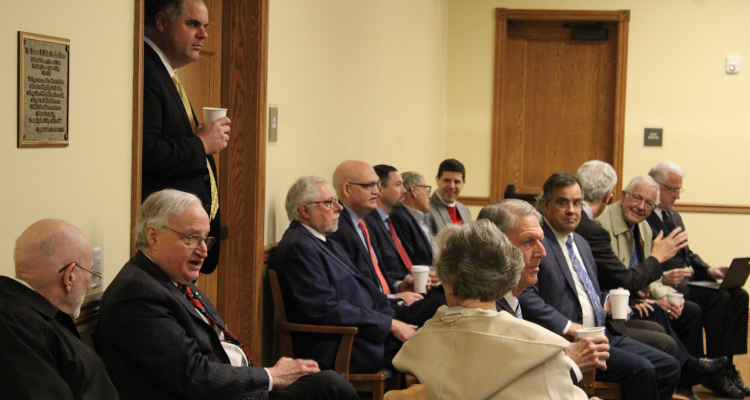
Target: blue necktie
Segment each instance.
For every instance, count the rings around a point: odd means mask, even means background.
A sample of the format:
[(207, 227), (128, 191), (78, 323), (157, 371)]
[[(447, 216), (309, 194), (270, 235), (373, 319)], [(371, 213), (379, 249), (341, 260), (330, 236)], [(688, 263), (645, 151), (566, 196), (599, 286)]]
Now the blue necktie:
[(585, 289), (592, 304), (594, 309), (597, 326), (604, 326), (606, 316), (601, 304), (599, 297), (587, 272), (580, 261), (575, 254), (572, 241), (572, 235), (569, 235), (566, 242), (566, 246), (570, 257), (571, 262)]
[(519, 302), (515, 311), (515, 315), (516, 315), (518, 319), (523, 319), (523, 317), (520, 304)]
[[(630, 261), (628, 267), (630, 270), (638, 265), (638, 258), (637, 249), (633, 232), (631, 228), (630, 233), (632, 246), (633, 248)], [(635, 226), (634, 224), (633, 229)]]

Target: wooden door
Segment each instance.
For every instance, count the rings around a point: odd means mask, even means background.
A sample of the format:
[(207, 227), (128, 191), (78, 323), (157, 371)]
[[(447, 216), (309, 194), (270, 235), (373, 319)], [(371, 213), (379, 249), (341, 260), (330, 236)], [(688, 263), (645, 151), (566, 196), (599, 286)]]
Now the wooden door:
[[(208, 38), (204, 40), (199, 59), (178, 70), (178, 74), (188, 96), (199, 123), (203, 123), (203, 107), (221, 107), (222, 15), (222, 0), (203, 0), (207, 7), (210, 23), (207, 27)], [(218, 282), (218, 272), (208, 275), (202, 274), (197, 284), (199, 288), (210, 300), (218, 308), (218, 298), (217, 294)], [(224, 152), (214, 155), (217, 169), (217, 182), (220, 182), (221, 168), (221, 157)], [(219, 186), (220, 209), (224, 209), (226, 194), (226, 188)], [(225, 252), (221, 252), (219, 265), (223, 264), (226, 259)], [(226, 222), (222, 219), (222, 225), (226, 226)]]
[[(622, 140), (624, 125), (625, 75), (628, 11), (605, 12), (497, 9), (495, 93), (491, 196), (494, 200), (501, 199), (507, 186), (515, 185), (517, 194), (540, 194), (545, 179), (555, 172), (563, 170), (574, 173), (581, 164), (593, 158), (608, 162), (622, 175)], [(573, 40), (570, 31), (575, 28), (596, 28), (598, 33), (608, 32), (605, 40)]]

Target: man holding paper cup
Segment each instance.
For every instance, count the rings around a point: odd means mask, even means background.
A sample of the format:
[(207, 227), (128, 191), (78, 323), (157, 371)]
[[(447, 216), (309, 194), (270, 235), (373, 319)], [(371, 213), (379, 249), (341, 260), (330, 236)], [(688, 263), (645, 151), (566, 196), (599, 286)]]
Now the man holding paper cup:
[(599, 289), (594, 259), (589, 246), (584, 239), (573, 232), (580, 220), (583, 201), (580, 186), (576, 177), (566, 172), (559, 172), (552, 175), (544, 184), (541, 205), (544, 220), (542, 244), (547, 255), (540, 263), (537, 283), (524, 291), (518, 298), (523, 310), (524, 319), (534, 322), (554, 332), (574, 340), (578, 338), (577, 330), (589, 327), (605, 327), (610, 346), (607, 369), (597, 373), (597, 380), (621, 383), (623, 399), (670, 399), (674, 393), (680, 376), (680, 365), (674, 358), (662, 352), (624, 336), (622, 324), (607, 319), (606, 294)]
[[(180, 81), (177, 73), (178, 69), (198, 60), (203, 41), (207, 38), (208, 12), (203, 0), (147, 0), (145, 5), (144, 58), (142, 200), (146, 199), (150, 194), (168, 188), (196, 194), (210, 218), (210, 236), (220, 238), (220, 222), (216, 168), (213, 156), (225, 148), (229, 139), (230, 121), (225, 115), (214, 120), (204, 119), (204, 124), (199, 124), (183, 85)], [(219, 241), (209, 252), (201, 270), (202, 273), (211, 273), (217, 267), (219, 252)]]

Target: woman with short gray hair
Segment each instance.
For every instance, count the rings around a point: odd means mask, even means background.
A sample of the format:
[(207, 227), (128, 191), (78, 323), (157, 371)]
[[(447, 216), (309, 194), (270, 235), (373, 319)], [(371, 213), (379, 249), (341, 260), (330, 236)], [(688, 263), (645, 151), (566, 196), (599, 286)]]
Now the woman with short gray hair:
[(410, 372), (428, 388), (430, 399), (587, 399), (585, 393), (571, 382), (569, 373), (570, 367), (563, 352), (569, 343), (559, 336), (537, 325), (496, 310), (495, 301), (517, 285), (524, 263), (522, 254), (493, 223), (485, 219), (462, 225), (450, 225), (440, 231), (437, 238), (440, 250), (434, 263), (445, 290), (447, 306), (440, 307), (435, 315), (404, 345), (392, 362), (401, 372)]

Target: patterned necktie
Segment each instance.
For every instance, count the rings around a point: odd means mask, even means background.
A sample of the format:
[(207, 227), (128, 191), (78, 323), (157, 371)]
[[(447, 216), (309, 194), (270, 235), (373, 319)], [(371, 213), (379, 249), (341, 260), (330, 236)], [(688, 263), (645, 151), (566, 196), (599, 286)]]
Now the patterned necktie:
[(218, 327), (224, 335), (225, 341), (239, 347), (245, 354), (250, 365), (253, 365), (250, 361), (250, 356), (248, 352), (238, 339), (225, 327), (221, 326), (214, 317), (209, 314), (201, 302), (199, 294), (194, 295), (189, 286), (178, 284), (177, 287), (187, 298), (196, 310), (202, 314), (209, 322), (212, 327)]
[(575, 254), (572, 241), (572, 235), (569, 235), (566, 242), (566, 246), (568, 251), (571, 262), (585, 289), (594, 309), (596, 322), (597, 326), (604, 326), (606, 316), (602, 306), (599, 297), (587, 272), (578, 258)]
[(629, 234), (630, 242), (632, 247), (632, 251), (630, 261), (628, 266), (629, 270), (635, 267), (639, 264), (638, 259), (637, 246), (636, 248), (635, 237), (632, 229), (631, 231), (630, 229)]
[[(194, 132), (197, 126), (193, 116), (192, 109), (185, 91), (176, 73), (172, 78), (172, 79), (180, 96), (187, 115)], [(218, 194), (218, 190), (213, 171), (207, 157), (206, 161), (209, 174), (211, 189), (211, 204), (210, 217), (212, 221), (215, 217), (219, 207)]]
[(410, 272), (413, 264), (410, 259), (404, 248), (400, 239), (396, 231), (396, 229), (390, 217), (389, 216), (386, 220), (390, 229), (390, 233), (395, 245), (399, 255), (402, 261)]
[(360, 219), (359, 226), (362, 230), (364, 236), (374, 269), (380, 283), (382, 292), (387, 295), (391, 293), (390, 289), (379, 267), (379, 265), (373, 251), (371, 244), (369, 233), (366, 227), (364, 220)]

